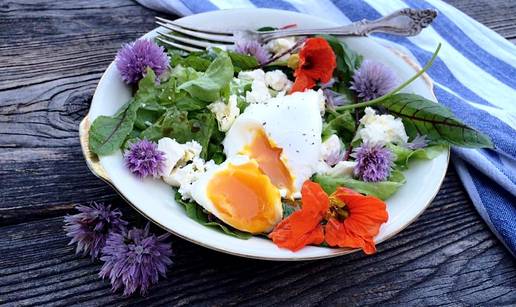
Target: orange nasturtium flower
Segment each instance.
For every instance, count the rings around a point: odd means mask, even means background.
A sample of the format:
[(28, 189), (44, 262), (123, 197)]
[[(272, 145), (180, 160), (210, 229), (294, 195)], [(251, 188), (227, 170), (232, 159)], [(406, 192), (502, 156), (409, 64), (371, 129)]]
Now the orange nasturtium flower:
[[(296, 251), (310, 244), (320, 244), (325, 242), (330, 246), (361, 248), (367, 255), (376, 252), (374, 237), (378, 234), (380, 226), (387, 221), (388, 217), (385, 203), (379, 199), (371, 196), (365, 196), (347, 188), (340, 187), (329, 197), (316, 182), (306, 181), (302, 188), (302, 208), (280, 222), (269, 236), (275, 244), (281, 247)], [(321, 223), (327, 221), (325, 225)]]
[(291, 93), (296, 92), (301, 92), (307, 89), (312, 89), (318, 80), (324, 83), (329, 82), (336, 67), (336, 57), (329, 43), (325, 39), (318, 37), (314, 38), (310, 38), (305, 41), (304, 45), (299, 54), (299, 63), (297, 69), (293, 72), (296, 78), (291, 90)]

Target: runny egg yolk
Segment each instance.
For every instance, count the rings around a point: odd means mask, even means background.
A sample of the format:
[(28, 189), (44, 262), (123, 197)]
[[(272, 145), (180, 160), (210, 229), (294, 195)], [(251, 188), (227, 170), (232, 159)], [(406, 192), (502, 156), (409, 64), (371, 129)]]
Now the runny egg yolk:
[(282, 159), (281, 160), (282, 149), (275, 146), (271, 142), (263, 129), (257, 129), (253, 138), (250, 144), (246, 145), (242, 152), (250, 158), (256, 160), (260, 168), (271, 180), (274, 185), (278, 188), (287, 190), (287, 197), (291, 197), (295, 190), (294, 183), (294, 178)]
[(271, 230), (276, 223), (280, 220), (282, 215), (281, 204), (281, 197), (277, 188), (272, 184), (270, 179), (262, 172), (256, 163), (249, 162), (241, 165), (235, 165), (229, 164), (228, 167), (216, 173), (207, 186), (207, 195), (217, 211), (221, 220), (238, 229), (252, 233), (263, 233)]

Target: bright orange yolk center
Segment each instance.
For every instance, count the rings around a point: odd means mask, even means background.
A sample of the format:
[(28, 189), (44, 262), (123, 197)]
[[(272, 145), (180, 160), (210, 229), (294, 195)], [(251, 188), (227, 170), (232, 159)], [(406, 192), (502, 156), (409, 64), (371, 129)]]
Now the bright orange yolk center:
[(230, 165), (225, 169), (217, 173), (207, 186), (207, 195), (225, 222), (238, 229), (252, 233), (261, 233), (270, 231), (275, 224), (281, 219), (281, 199), (278, 191), (267, 176), (262, 173), (258, 166), (254, 163), (249, 162), (241, 165)]
[(281, 160), (282, 149), (274, 146), (269, 140), (263, 129), (257, 130), (251, 143), (246, 146), (243, 151), (244, 154), (257, 161), (261, 170), (268, 176), (276, 187), (282, 189), (287, 189), (287, 196), (290, 197), (295, 190), (293, 177), (282, 159)]

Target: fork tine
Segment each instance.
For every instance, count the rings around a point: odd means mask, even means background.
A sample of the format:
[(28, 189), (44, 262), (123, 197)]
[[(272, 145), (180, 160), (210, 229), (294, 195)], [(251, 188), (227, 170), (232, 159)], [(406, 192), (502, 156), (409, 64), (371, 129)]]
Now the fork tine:
[(168, 23), (164, 23), (159, 21), (156, 21), (157, 24), (166, 28), (170, 30), (190, 36), (195, 38), (199, 38), (221, 43), (225, 42), (228, 43), (234, 43), (234, 38), (231, 36), (210, 34), (201, 32), (197, 32), (186, 29), (183, 28), (175, 24)]
[(196, 39), (192, 39), (185, 37), (167, 34), (166, 33), (162, 33), (158, 31), (158, 34), (172, 40), (185, 43), (192, 46), (197, 47), (205, 48), (210, 47), (214, 47), (225, 48), (232, 45), (225, 44), (221, 44), (211, 43), (207, 41), (198, 40)]
[(164, 39), (160, 37), (157, 37), (155, 38), (163, 43), (179, 49), (186, 50), (184, 51), (192, 52), (203, 51), (203, 49), (196, 48), (189, 46), (181, 44)]
[(184, 29), (189, 30), (196, 32), (209, 33), (207, 34), (223, 35), (232, 36), (234, 32), (219, 31), (215, 31), (206, 29), (202, 29), (190, 26), (186, 26), (178, 24), (174, 21), (170, 20), (160, 17), (156, 16), (155, 18), (159, 21), (160, 21), (167, 24), (172, 24), (176, 26), (180, 27)]

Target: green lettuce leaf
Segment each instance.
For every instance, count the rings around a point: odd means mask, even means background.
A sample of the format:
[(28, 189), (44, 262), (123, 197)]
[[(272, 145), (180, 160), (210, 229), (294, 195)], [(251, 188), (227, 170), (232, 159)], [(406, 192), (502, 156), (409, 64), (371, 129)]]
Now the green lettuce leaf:
[(234, 69), (237, 73), (241, 71), (252, 70), (258, 68), (260, 64), (256, 58), (256, 57), (248, 55), (237, 53), (232, 51), (228, 51), (228, 55), (230, 56)]
[(395, 169), (392, 172), (388, 180), (379, 182), (366, 182), (358, 180), (345, 176), (336, 177), (324, 175), (315, 175), (312, 181), (319, 183), (326, 193), (331, 194), (339, 187), (346, 187), (367, 195), (371, 195), (383, 200), (387, 199), (395, 193), (405, 182), (405, 178), (402, 172)]
[(427, 136), (428, 138), (436, 143), (456, 145), (465, 147), (480, 148), (492, 148), (493, 145), (489, 137), (478, 131), (468, 126), (455, 117), (452, 112), (443, 106), (418, 95), (405, 93), (398, 93), (378, 103), (383, 107), (391, 114), (402, 119), (407, 133), (410, 137), (414, 137), (418, 134)]
[(201, 74), (198, 78), (191, 80), (181, 84), (177, 89), (186, 91), (193, 97), (204, 101), (211, 102), (220, 98), (220, 91), (230, 82), (233, 77), (234, 72), (231, 60), (227, 53), (219, 50), (217, 52), (217, 58), (211, 63), (206, 72)]
[(220, 231), (228, 235), (242, 239), (248, 239), (253, 236), (249, 233), (245, 232), (235, 229), (212, 216), (211, 219), (208, 212), (204, 210), (201, 206), (196, 203), (192, 201), (186, 201), (181, 199), (181, 195), (176, 191), (175, 196), (176, 201), (183, 206), (188, 217), (194, 220), (202, 225), (210, 227), (218, 231)]
[(414, 150), (401, 146), (392, 144), (388, 144), (387, 147), (394, 153), (395, 157), (395, 164), (401, 168), (404, 169), (408, 168), (409, 161), (421, 159), (422, 160), (430, 160), (436, 157), (449, 147), (446, 145), (435, 145), (422, 148)]
[(128, 103), (121, 107), (119, 111), (113, 116), (100, 116), (95, 119), (91, 126), (89, 133), (89, 144), (90, 150), (100, 156), (108, 155), (113, 153), (121, 147), (126, 139), (133, 129), (138, 117), (141, 117), (138, 122), (139, 128), (143, 127), (145, 122), (149, 117), (148, 113), (139, 113), (140, 108), (144, 107), (147, 110), (157, 110), (161, 107), (155, 102), (158, 91), (155, 81), (156, 76), (152, 69), (149, 68), (144, 78), (140, 80), (136, 94)]
[(350, 81), (353, 74), (355, 70), (359, 68), (362, 63), (363, 57), (348, 47), (343, 41), (338, 38), (334, 36), (328, 35), (321, 36), (329, 43), (333, 50), (336, 56), (337, 66), (333, 74), (346, 84)]
[(345, 143), (349, 143), (353, 136), (355, 129), (355, 121), (349, 110), (342, 113), (338, 115), (328, 113), (327, 117), (323, 126), (322, 137), (323, 141), (325, 140), (333, 134), (338, 135)]

